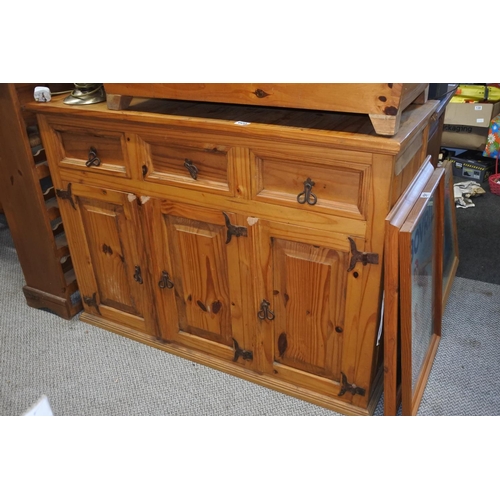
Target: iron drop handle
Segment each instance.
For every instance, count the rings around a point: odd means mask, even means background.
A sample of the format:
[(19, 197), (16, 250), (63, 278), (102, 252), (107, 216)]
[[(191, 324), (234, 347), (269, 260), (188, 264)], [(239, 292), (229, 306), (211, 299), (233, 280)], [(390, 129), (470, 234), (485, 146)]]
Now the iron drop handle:
[(310, 205), (315, 205), (317, 202), (317, 196), (312, 193), (312, 189), (315, 184), (316, 183), (310, 179), (312, 178), (308, 178), (304, 183), (304, 191), (300, 193), (297, 197), (297, 202), (300, 204), (304, 204), (306, 203)]
[(274, 312), (270, 309), (270, 302), (264, 299), (261, 304), (261, 308), (257, 314), (258, 318), (262, 320), (266, 319), (271, 321), (274, 320), (275, 316)]
[(90, 147), (88, 155), (88, 159), (86, 162), (86, 166), (88, 167), (95, 166), (99, 166), (101, 162), (97, 155), (97, 151), (94, 147)]
[(184, 163), (184, 167), (188, 170), (191, 176), (194, 180), (197, 180), (198, 170), (198, 168), (193, 164), (192, 160), (188, 159), (185, 159)]
[(165, 271), (163, 271), (162, 274), (160, 281), (158, 283), (159, 288), (163, 289), (166, 288), (171, 289), (174, 287), (174, 283), (170, 280), (170, 278), (169, 274)]
[(133, 279), (140, 284), (143, 284), (142, 273), (141, 275), (141, 270), (140, 266), (135, 266), (134, 272)]

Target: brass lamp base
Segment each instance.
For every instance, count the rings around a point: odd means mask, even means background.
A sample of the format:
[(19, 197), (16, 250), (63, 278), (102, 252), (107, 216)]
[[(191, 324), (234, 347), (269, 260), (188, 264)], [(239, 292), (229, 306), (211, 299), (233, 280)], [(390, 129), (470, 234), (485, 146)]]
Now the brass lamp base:
[(91, 83), (79, 84), (75, 83), (75, 88), (69, 96), (64, 99), (64, 103), (70, 105), (83, 105), (100, 103), (106, 100), (106, 95), (104, 89), (103, 84), (99, 84)]

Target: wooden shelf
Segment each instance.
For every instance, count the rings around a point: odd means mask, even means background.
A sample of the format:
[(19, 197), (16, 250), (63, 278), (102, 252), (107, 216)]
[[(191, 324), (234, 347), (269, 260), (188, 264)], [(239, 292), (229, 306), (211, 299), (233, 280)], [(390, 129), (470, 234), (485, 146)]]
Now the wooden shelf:
[(2, 118), (0, 122), (0, 147), (3, 151), (0, 168), (0, 196), (26, 283), (23, 290), (28, 306), (50, 311), (66, 319), (71, 318), (83, 308), (81, 302), (75, 294), (78, 288), (69, 254), (69, 250), (49, 167), (43, 145), (30, 147), (29, 136), (36, 127), (36, 115), (25, 107), (32, 100), (33, 88), (38, 84), (0, 84), (0, 102), (2, 110)]

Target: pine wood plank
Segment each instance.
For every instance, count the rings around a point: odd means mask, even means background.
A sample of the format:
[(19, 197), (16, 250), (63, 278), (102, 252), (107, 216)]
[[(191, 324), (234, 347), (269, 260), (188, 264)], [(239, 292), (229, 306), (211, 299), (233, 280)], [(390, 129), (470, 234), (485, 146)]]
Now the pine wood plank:
[(333, 83), (323, 84), (309, 83), (305, 84), (295, 83), (261, 83), (253, 84), (194, 83), (188, 84), (160, 83), (110, 84), (105, 84), (105, 90), (109, 92), (108, 105), (109, 109), (123, 109), (130, 104), (132, 96), (141, 97), (240, 104), (262, 106), (270, 106), (368, 114), (377, 133), (383, 135), (394, 135), (398, 130), (402, 111), (413, 102), (426, 103), (428, 84), (374, 83)]

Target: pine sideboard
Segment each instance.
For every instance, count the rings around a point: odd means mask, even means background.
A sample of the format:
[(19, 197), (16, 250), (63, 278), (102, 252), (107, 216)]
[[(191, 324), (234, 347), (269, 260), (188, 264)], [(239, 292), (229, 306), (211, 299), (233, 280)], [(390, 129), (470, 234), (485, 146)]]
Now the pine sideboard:
[(134, 99), (126, 110), (109, 110), (105, 103), (85, 106), (67, 106), (57, 97), (48, 103), (33, 103), (29, 107), (37, 113), (84, 306), (83, 321), (211, 367), (344, 414), (372, 415), (383, 389), (383, 343), (378, 341), (382, 302), (385, 217), (426, 158), (430, 131), (436, 118), (437, 100), (408, 106), (402, 114), (398, 132), (392, 137), (377, 136), (368, 116), (330, 112), (183, 101)]

